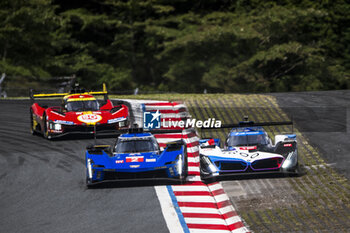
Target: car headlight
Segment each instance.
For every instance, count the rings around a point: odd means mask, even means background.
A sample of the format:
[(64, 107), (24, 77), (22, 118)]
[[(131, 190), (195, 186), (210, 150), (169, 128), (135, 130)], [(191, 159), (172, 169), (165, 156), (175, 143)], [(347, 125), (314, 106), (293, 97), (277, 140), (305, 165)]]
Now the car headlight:
[(120, 121), (119, 124), (120, 127), (125, 127), (127, 124), (127, 120), (123, 120), (125, 121)]
[(209, 169), (210, 169), (212, 173), (214, 173), (218, 171), (216, 167), (211, 163), (209, 165)]
[(87, 162), (88, 175), (91, 180), (93, 175), (92, 166), (93, 162), (92, 159), (88, 159)]
[(62, 130), (62, 128), (61, 124), (57, 123), (54, 124), (54, 129), (58, 131)]
[(285, 160), (282, 165), (282, 168), (285, 169), (291, 168), (295, 166), (297, 163), (297, 151), (292, 151), (294, 152), (290, 152)]
[(177, 164), (178, 172), (180, 176), (182, 173), (183, 161), (182, 157), (184, 157), (182, 155), (178, 155), (179, 158)]
[(50, 122), (49, 125), (49, 129), (59, 131), (63, 128), (62, 127), (60, 123), (56, 123)]
[(207, 163), (208, 167), (212, 173), (214, 173), (218, 171), (218, 170), (212, 163), (208, 157), (204, 156), (203, 158), (206, 163)]
[(282, 163), (282, 168), (285, 169), (289, 168), (290, 166), (291, 168), (291, 161), (289, 160), (285, 160), (283, 164)]

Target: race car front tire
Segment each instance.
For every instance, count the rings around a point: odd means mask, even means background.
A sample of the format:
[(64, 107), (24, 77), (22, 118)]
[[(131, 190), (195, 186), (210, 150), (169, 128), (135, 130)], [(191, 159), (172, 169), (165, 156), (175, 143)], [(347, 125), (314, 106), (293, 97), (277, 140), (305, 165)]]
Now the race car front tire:
[(93, 181), (93, 180), (87, 177), (86, 180), (86, 188), (89, 189), (94, 189), (98, 187), (98, 186), (93, 185), (96, 183)]
[(44, 138), (48, 139), (49, 140), (52, 138), (49, 132), (48, 131), (48, 123), (47, 116), (45, 115), (42, 117), (44, 118), (43, 127), (43, 132)]
[(186, 182), (188, 174), (188, 164), (187, 157), (185, 154), (184, 158), (184, 162), (185, 160), (183, 167), (182, 174), (184, 175), (180, 176), (180, 180), (181, 184), (187, 183)]
[(34, 124), (33, 113), (32, 109), (30, 109), (30, 131), (32, 135), (36, 135), (38, 134), (35, 128)]
[(303, 173), (302, 169), (299, 164), (298, 161), (297, 163), (293, 170), (295, 176), (301, 176)]
[(88, 189), (91, 188), (91, 187), (93, 183), (92, 179), (88, 177), (86, 177), (86, 186)]

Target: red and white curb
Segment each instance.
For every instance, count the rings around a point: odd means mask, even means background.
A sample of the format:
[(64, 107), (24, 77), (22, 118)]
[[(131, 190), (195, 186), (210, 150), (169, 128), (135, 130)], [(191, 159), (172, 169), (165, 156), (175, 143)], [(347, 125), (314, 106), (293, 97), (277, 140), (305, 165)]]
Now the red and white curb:
[(216, 183), (207, 185), (201, 182), (194, 182), (184, 185), (172, 186), (172, 189), (177, 200), (177, 203), (188, 227), (190, 232), (249, 232), (244, 226), (241, 219), (237, 214), (232, 206), (228, 197), (225, 193), (220, 183)]
[[(155, 189), (161, 205), (163, 215), (166, 221), (168, 228), (171, 233), (175, 232), (206, 233), (245, 233), (250, 231), (244, 225), (241, 218), (237, 214), (223, 188), (219, 182), (208, 184), (203, 183), (200, 178), (199, 162), (199, 139), (197, 135), (193, 130), (186, 129), (181, 133), (177, 133), (161, 134), (155, 135), (161, 147), (165, 147), (166, 143), (183, 138), (187, 145), (188, 165), (188, 176), (186, 184), (180, 185), (156, 186)], [(145, 103), (143, 107), (143, 111), (155, 111), (159, 110), (162, 119), (173, 120), (180, 120), (189, 116), (186, 106), (181, 103), (160, 102), (156, 103)]]

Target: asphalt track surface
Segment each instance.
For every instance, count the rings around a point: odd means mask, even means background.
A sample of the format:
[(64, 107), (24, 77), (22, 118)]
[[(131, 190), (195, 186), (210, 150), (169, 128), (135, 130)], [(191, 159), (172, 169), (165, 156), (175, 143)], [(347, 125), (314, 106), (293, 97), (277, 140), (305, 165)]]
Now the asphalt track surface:
[[(128, 186), (124, 185), (109, 184), (93, 190), (86, 190), (84, 182), (85, 173), (84, 158), (84, 152), (86, 145), (93, 142), (92, 138), (75, 140), (69, 137), (63, 140), (48, 141), (39, 136), (32, 136), (29, 132), (29, 110), (30, 102), (26, 100), (0, 100), (0, 166), (0, 232), (140, 232), (168, 232), (161, 211), (153, 186), (158, 183), (132, 183)], [(276, 97), (279, 105), (287, 113), (292, 114), (297, 127), (308, 139), (326, 161), (349, 179), (350, 151), (349, 137), (350, 99), (350, 90), (342, 91), (295, 93), (281, 93), (269, 94)], [(233, 195), (232, 200), (238, 207), (247, 205), (252, 200), (239, 197), (251, 196), (259, 191), (259, 184), (265, 185), (264, 179), (255, 180), (231, 181), (224, 186), (227, 193)], [(287, 179), (281, 179), (277, 186), (285, 187), (286, 196), (295, 195)], [(110, 144), (114, 139), (105, 138), (97, 140), (102, 144)], [(275, 231), (284, 231), (279, 226), (275, 226)], [(293, 200), (300, 201), (296, 195)], [(322, 224), (328, 218), (323, 218)], [(281, 196), (281, 191), (277, 194)]]
[[(93, 142), (93, 138), (78, 139), (68, 138), (60, 140), (49, 141), (39, 136), (34, 136), (29, 133), (29, 100), (0, 100), (0, 168), (0, 232), (147, 232), (168, 232), (154, 188), (154, 183), (139, 183), (135, 182), (127, 185), (113, 183), (102, 186), (98, 189), (85, 189), (85, 164), (84, 153), (86, 145)], [(100, 144), (108, 144), (114, 142), (113, 138), (97, 139)]]
[(344, 90), (340, 91), (307, 92), (285, 93), (275, 93), (271, 95), (276, 97), (279, 105), (289, 116), (293, 116), (293, 119), (299, 129), (309, 140), (311, 144), (317, 148), (323, 158), (337, 170), (341, 174), (350, 179), (350, 142), (350, 90)]

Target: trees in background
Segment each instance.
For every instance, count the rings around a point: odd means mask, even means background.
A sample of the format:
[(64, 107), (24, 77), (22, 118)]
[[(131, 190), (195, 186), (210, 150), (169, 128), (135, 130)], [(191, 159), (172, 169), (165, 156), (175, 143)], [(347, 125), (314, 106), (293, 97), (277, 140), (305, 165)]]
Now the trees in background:
[(43, 82), (52, 76), (76, 74), (84, 85), (93, 89), (105, 81), (112, 90), (127, 90), (137, 87), (143, 90), (158, 91), (199, 92), (205, 89), (211, 92), (255, 92), (341, 89), (349, 88), (350, 70), (350, 6), (343, 0), (314, 2), (310, 0), (268, 1), (243, 0), (229, 1), (210, 0), (206, 1), (165, 0), (125, 1), (103, 0), (84, 1), (49, 0), (5, 0), (0, 2), (0, 71), (13, 76), (19, 76)]
[(49, 64), (54, 62), (55, 52), (53, 45), (56, 39), (55, 35), (55, 31), (58, 26), (58, 17), (54, 12), (55, 8), (51, 4), (49, 0), (26, 1), (24, 0), (4, 0), (0, 2), (0, 71), (5, 72), (10, 75), (18, 75), (30, 77), (37, 77), (41, 78), (50, 77), (50, 73), (48, 69)]

